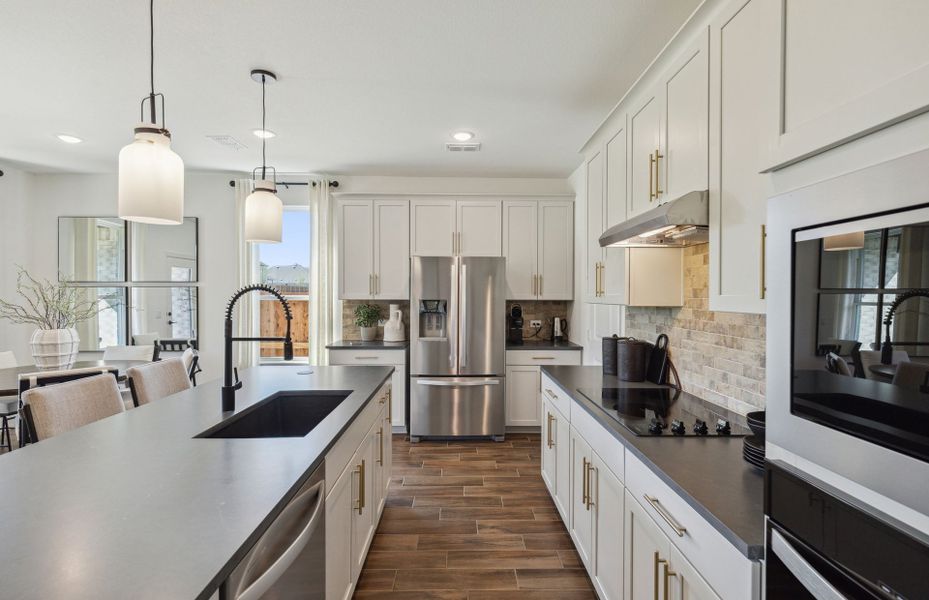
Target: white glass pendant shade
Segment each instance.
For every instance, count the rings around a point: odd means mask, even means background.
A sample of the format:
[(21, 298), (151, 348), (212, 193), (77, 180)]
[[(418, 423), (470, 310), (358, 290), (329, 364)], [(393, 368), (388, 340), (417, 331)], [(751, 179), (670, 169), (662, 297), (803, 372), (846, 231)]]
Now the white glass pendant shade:
[(283, 203), (276, 195), (276, 189), (272, 181), (262, 180), (256, 182), (254, 191), (245, 199), (245, 238), (247, 242), (262, 243), (281, 243), (282, 236)]
[(182, 160), (170, 147), (170, 138), (164, 133), (149, 131), (157, 126), (145, 123), (137, 127), (134, 140), (119, 152), (118, 204), (118, 216), (125, 220), (150, 224), (177, 225), (183, 223), (184, 211), (184, 165)]

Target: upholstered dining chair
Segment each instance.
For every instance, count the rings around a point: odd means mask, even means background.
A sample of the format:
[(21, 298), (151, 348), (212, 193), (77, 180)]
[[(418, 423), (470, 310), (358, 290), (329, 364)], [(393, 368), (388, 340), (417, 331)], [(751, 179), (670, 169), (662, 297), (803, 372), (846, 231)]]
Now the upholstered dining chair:
[(199, 354), (194, 348), (188, 347), (183, 353), (181, 357), (190, 380), (193, 386), (197, 386), (196, 377), (202, 370), (199, 364)]
[[(17, 398), (14, 394), (13, 396), (0, 396), (0, 452), (4, 449), (12, 450), (12, 442), (10, 426), (10, 419), (16, 415), (18, 410), (18, 403)], [(18, 365), (13, 351), (4, 351), (0, 353), (0, 369), (14, 368)]]
[(192, 387), (191, 383), (182, 358), (173, 358), (127, 369), (128, 380), (134, 404), (138, 406), (152, 402)]
[(124, 411), (124, 406), (117, 386), (116, 377), (111, 373), (107, 373), (56, 384), (33, 388), (24, 392), (21, 398), (23, 405), (23, 414), (30, 440), (34, 442), (55, 436)]
[(151, 332), (149, 333), (142, 333), (133, 335), (132, 340), (134, 345), (141, 346), (151, 345), (154, 346), (158, 343), (160, 336), (157, 332)]
[(155, 354), (155, 345), (132, 345), (130, 346), (109, 346), (104, 349), (103, 360), (142, 361), (150, 361), (154, 360)]
[[(878, 380), (886, 382), (887, 380), (880, 377), (870, 371), (870, 366), (880, 364), (881, 360), (881, 351), (877, 350), (863, 350), (859, 353), (865, 378)], [(892, 363), (897, 364), (909, 361), (909, 356), (906, 351), (898, 350), (894, 350), (892, 354)]]
[(851, 376), (852, 372), (847, 362), (843, 358), (832, 352), (829, 352), (826, 357), (826, 370), (832, 373), (845, 376)]
[(922, 387), (929, 386), (929, 363), (906, 361), (897, 364), (897, 368), (892, 383), (910, 390), (917, 391), (922, 391)]

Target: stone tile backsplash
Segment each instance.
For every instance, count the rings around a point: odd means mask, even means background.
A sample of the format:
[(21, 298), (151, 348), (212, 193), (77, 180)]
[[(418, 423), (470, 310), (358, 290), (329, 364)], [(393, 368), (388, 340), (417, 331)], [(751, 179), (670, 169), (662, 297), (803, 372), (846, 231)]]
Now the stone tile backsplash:
[[(523, 321), (523, 335), (525, 340), (550, 340), (553, 317), (567, 318), (569, 314), (568, 303), (564, 301), (507, 301), (506, 315), (510, 315), (511, 306), (518, 304), (522, 307)], [(542, 320), (542, 330), (534, 336), (536, 329), (530, 326), (530, 320)], [(570, 322), (568, 326), (567, 337), (571, 340)]]
[(709, 247), (704, 244), (685, 248), (684, 269), (685, 305), (680, 308), (630, 307), (626, 308), (625, 335), (652, 341), (661, 333), (668, 335), (670, 342), (671, 358), (679, 374), (685, 390), (709, 401), (714, 402), (741, 414), (765, 408), (765, 347), (766, 315), (708, 311)]
[[(398, 304), (403, 314), (404, 331), (406, 335), (406, 339), (409, 340), (409, 326), (410, 322), (409, 313), (409, 301), (354, 300), (346, 300), (342, 302), (342, 339), (346, 341), (356, 341), (361, 340), (360, 328), (354, 324), (354, 311), (357, 306), (363, 304), (372, 304), (380, 307), (381, 311), (381, 320), (386, 321), (389, 317), (389, 304)], [(382, 340), (384, 332), (383, 327), (379, 325), (376, 340)]]

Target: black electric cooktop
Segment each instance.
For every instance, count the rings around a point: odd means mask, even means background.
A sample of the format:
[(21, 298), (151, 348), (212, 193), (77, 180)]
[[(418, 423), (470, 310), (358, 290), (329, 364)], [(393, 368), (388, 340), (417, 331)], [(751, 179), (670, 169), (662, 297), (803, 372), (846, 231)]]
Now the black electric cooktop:
[(744, 418), (722, 407), (710, 403), (683, 391), (668, 387), (626, 387), (622, 388), (600, 388), (578, 389), (578, 392), (605, 410), (605, 412), (637, 436), (742, 436), (751, 435)]

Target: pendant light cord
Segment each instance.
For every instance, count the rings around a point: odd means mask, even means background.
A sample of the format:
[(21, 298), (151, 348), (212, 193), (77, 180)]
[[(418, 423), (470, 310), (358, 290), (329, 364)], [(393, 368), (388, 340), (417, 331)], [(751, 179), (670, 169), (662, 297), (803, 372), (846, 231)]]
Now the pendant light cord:
[(265, 91), (266, 87), (266, 75), (262, 73), (262, 154), (262, 180), (266, 180), (266, 138), (267, 134), (266, 123), (266, 95)]
[(152, 124), (156, 123), (155, 91), (154, 82), (154, 0), (150, 0), (150, 98), (150, 115)]

